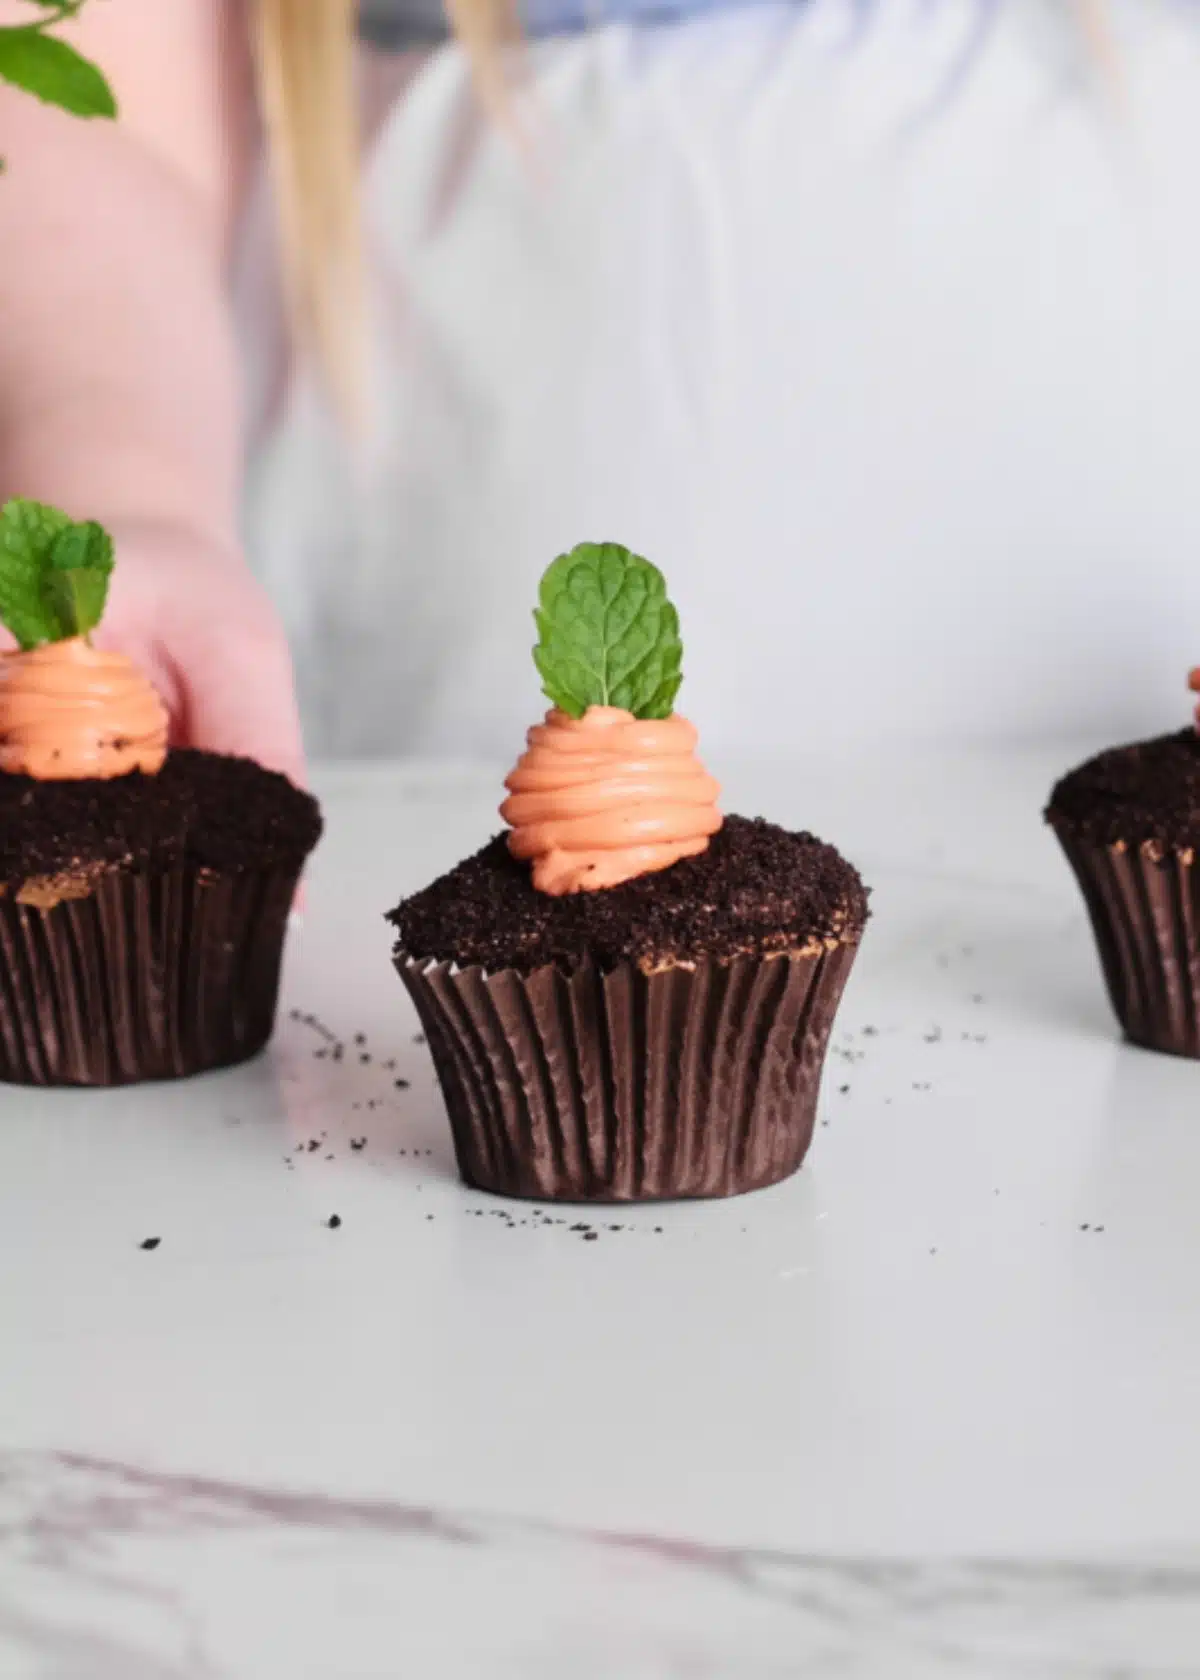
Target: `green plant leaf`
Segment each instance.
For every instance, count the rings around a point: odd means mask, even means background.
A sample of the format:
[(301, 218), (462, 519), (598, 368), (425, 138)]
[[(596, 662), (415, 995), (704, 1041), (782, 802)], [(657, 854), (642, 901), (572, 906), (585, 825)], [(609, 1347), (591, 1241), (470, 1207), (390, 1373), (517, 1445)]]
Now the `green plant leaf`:
[(63, 570), (85, 570), (101, 573), (107, 578), (114, 567), (114, 546), (110, 534), (96, 521), (73, 523), (68, 521), (53, 540), (49, 558), (52, 567)]
[(6, 504), (0, 514), (0, 618), (24, 650), (71, 637), (90, 634), (102, 617), (114, 560), (112, 538), (95, 522), (75, 524), (64, 513), (39, 503), (17, 499)]
[(41, 26), (0, 27), (0, 78), (52, 105), (83, 118), (116, 118), (117, 104), (111, 88), (101, 70), (64, 41), (48, 33)]
[(535, 619), (540, 637), (533, 654), (549, 700), (568, 715), (578, 719), (592, 706), (618, 706), (645, 720), (669, 717), (682, 680), (682, 649), (677, 612), (667, 598), (663, 576), (652, 564), (617, 544), (583, 544), (556, 559), (543, 577)]
[(114, 558), (112, 538), (96, 521), (67, 526), (54, 541), (50, 555), (50, 563), (43, 580), (43, 594), (59, 620), (60, 636), (87, 636), (99, 624), (105, 608)]
[(44, 598), (43, 581), (56, 540), (72, 525), (68, 517), (54, 509), (32, 501), (12, 500), (0, 510), (0, 621), (8, 628), (24, 651), (58, 638), (58, 617)]
[(47, 606), (57, 619), (58, 633), (54, 639), (88, 635), (101, 621), (107, 596), (108, 580), (107, 574), (85, 569), (52, 569), (44, 575), (43, 592)]

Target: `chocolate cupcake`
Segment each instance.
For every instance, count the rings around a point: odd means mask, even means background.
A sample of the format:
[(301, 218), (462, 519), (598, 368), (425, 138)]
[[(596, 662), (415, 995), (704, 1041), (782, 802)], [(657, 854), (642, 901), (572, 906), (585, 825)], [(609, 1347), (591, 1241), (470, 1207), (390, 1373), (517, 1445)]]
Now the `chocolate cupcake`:
[(866, 892), (854, 868), (813, 836), (718, 813), (719, 790), (694, 757), (695, 731), (671, 710), (682, 678), (678, 622), (656, 568), (615, 545), (583, 545), (555, 562), (543, 580), (536, 659), (552, 708), (511, 777), (503, 814), (511, 830), (389, 914), (399, 936), (393, 958), (421, 1016), (447, 1105), (462, 1177), (476, 1187), (513, 1196), (595, 1202), (725, 1196), (765, 1187), (798, 1171), (810, 1144), (829, 1033), (867, 918)]
[[(1196, 863), (1200, 839), (1200, 735), (1194, 729), (1105, 751), (1070, 773), (1054, 789), (1046, 814), (1079, 881), (1092, 924), (1110, 997), (1126, 1037), (1140, 1046), (1182, 1056), (1200, 1057), (1200, 884)], [(1200, 688), (1199, 672), (1192, 677), (1192, 688)]]
[(246, 760), (198, 751), (167, 750), (167, 712), (146, 678), (124, 657), (92, 648), (88, 637), (102, 615), (112, 563), (112, 544), (97, 526), (75, 526), (54, 510), (12, 502), (0, 514), (0, 616), (21, 650), (0, 657), (0, 1080), (24, 1084), (101, 1086), (186, 1075), (244, 1060), (261, 1050), (272, 1033), (287, 920), (300, 871), (322, 827), (316, 802), (282, 777)]

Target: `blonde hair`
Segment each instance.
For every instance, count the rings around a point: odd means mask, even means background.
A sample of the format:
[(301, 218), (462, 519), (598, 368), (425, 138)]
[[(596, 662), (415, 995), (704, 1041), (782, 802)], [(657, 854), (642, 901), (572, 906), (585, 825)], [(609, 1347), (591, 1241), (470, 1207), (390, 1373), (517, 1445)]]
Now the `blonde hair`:
[[(253, 43), (263, 115), (270, 141), (290, 314), (298, 340), (314, 351), (342, 416), (357, 416), (361, 405), (362, 260), (359, 209), (358, 128), (354, 54), (358, 0), (255, 0)], [(515, 0), (445, 0), (447, 15), (469, 59), (482, 101), (494, 115), (504, 116), (508, 101), (502, 49), (518, 36)]]
[(359, 358), (362, 273), (358, 176), (358, 127), (353, 50), (357, 0), (255, 0), (254, 45), (262, 112), (269, 136), (290, 315), (298, 337), (315, 352), (343, 415), (357, 414), (360, 404)]

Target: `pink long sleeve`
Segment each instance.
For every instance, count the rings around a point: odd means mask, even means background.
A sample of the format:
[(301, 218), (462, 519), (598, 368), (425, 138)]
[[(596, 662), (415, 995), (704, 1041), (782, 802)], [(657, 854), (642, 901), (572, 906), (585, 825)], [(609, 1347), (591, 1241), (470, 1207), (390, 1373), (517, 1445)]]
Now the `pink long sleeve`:
[(8, 166), (0, 190), (0, 493), (39, 496), (114, 522), (130, 517), (178, 522), (232, 541), (238, 465), (237, 384), (232, 332), (224, 295), (225, 240), (236, 190), (240, 62), (215, 0), (108, 0), (86, 11), (74, 37), (111, 75), (123, 107), (120, 123), (80, 122), (6, 88), (0, 91), (0, 133)]

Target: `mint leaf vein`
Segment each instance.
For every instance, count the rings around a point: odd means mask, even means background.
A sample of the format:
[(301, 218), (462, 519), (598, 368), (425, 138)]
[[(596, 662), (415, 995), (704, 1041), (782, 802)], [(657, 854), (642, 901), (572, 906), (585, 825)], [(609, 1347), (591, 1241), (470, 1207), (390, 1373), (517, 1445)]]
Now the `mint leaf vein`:
[(540, 638), (533, 654), (550, 702), (576, 719), (592, 706), (617, 706), (645, 719), (669, 717), (682, 680), (682, 649), (677, 612), (668, 599), (662, 574), (646, 560), (617, 544), (583, 544), (556, 559), (543, 578), (535, 618)]

